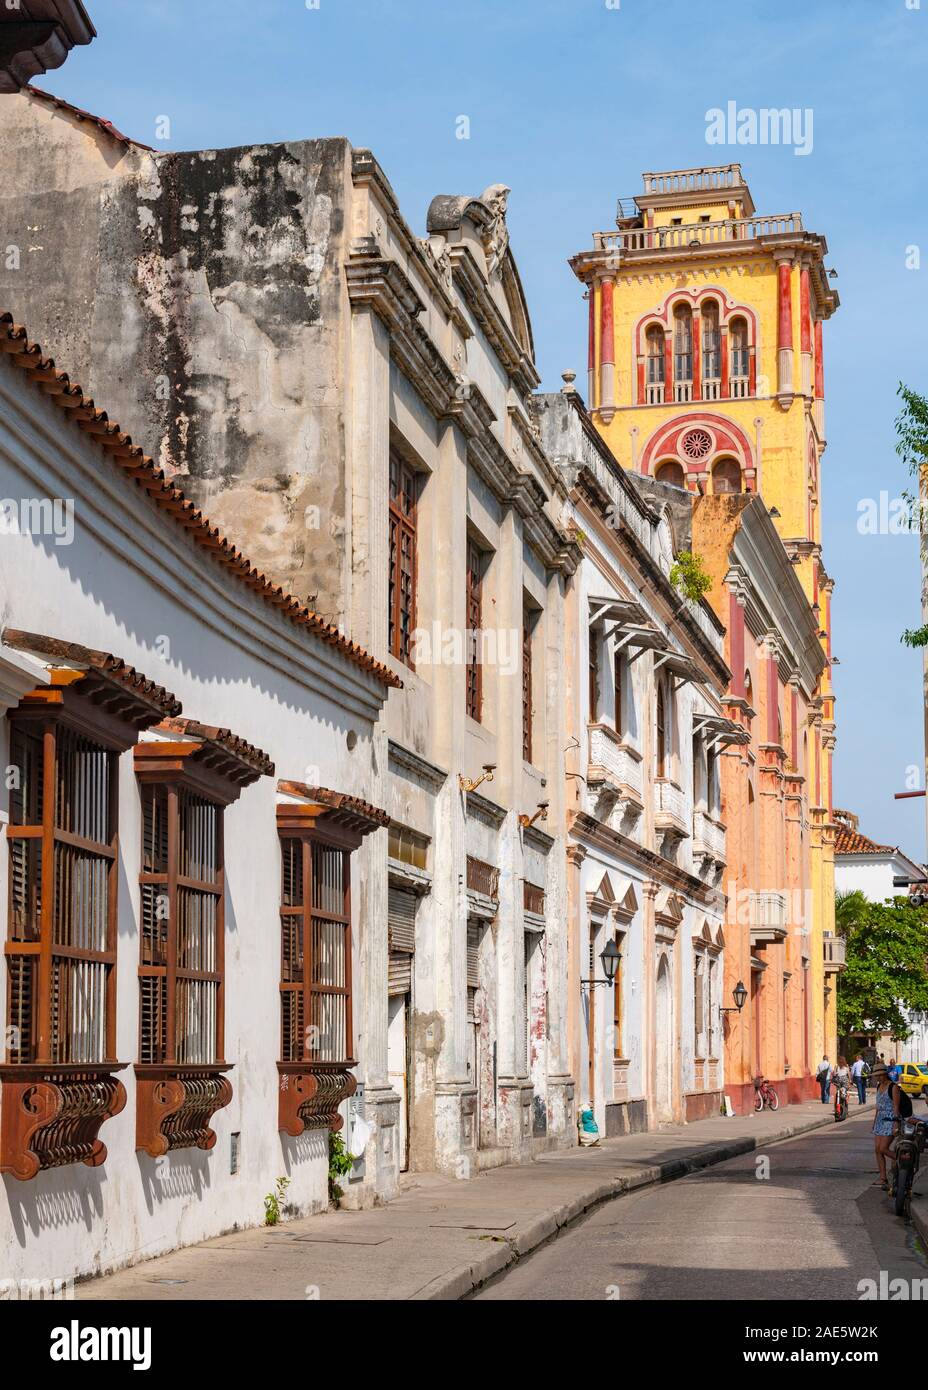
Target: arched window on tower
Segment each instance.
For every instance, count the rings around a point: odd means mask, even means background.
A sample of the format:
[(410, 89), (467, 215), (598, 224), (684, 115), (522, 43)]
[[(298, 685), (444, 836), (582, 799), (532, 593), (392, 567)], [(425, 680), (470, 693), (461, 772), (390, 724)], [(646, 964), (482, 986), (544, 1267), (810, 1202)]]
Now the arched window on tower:
[(731, 322), (729, 330), (730, 376), (730, 396), (735, 399), (749, 396), (750, 358), (747, 321), (742, 317), (736, 317)]
[(678, 402), (688, 402), (692, 400), (693, 350), (693, 318), (690, 306), (685, 304), (678, 304), (674, 310), (674, 399)]
[(729, 458), (725, 458), (717, 461), (712, 468), (712, 490), (714, 494), (738, 494), (743, 491), (741, 469), (736, 460)]
[(651, 325), (646, 332), (646, 371), (645, 404), (661, 404), (664, 399), (665, 367), (665, 331), (658, 325)]
[(675, 461), (667, 461), (659, 465), (655, 474), (655, 480), (681, 488), (686, 486), (685, 472), (682, 465)]
[(719, 322), (719, 304), (714, 300), (708, 300), (703, 303), (701, 312), (702, 324), (702, 395), (704, 400), (718, 400), (720, 396), (721, 360), (721, 348)]

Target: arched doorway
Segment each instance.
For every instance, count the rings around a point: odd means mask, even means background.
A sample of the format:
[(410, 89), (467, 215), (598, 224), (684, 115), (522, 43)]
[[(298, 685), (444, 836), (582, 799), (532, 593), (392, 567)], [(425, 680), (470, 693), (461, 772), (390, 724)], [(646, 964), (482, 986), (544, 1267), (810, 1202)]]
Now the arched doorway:
[(656, 1077), (656, 1117), (658, 1122), (668, 1121), (673, 1119), (672, 1071), (672, 986), (670, 965), (666, 954), (662, 954), (658, 967), (656, 990), (656, 1015), (655, 1019), (657, 1072)]

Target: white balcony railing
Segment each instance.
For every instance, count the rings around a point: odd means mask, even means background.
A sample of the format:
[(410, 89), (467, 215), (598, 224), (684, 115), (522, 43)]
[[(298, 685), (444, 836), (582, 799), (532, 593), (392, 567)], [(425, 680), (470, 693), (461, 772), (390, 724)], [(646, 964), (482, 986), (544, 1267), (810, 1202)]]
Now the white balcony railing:
[(846, 943), (845, 938), (826, 934), (823, 940), (823, 949), (824, 967), (826, 972), (838, 972), (844, 969), (846, 964)]
[(642, 795), (642, 780), (640, 759), (633, 749), (624, 743), (616, 732), (607, 725), (593, 724), (588, 727), (589, 741), (589, 768), (588, 779), (591, 784), (601, 781), (604, 775), (618, 787), (627, 788), (640, 800)]
[(693, 811), (693, 851), (695, 855), (705, 854), (720, 863), (726, 862), (726, 838), (724, 826), (699, 808)]
[(664, 778), (657, 778), (654, 783), (654, 803), (655, 815), (659, 822), (665, 821), (669, 818), (682, 826), (686, 826), (687, 816), (686, 799), (681, 789), (676, 783)]
[(711, 378), (703, 381), (702, 386), (702, 399), (708, 401), (716, 401), (720, 399), (721, 383), (719, 379), (715, 378)]
[(734, 399), (747, 398), (749, 394), (749, 377), (732, 377), (730, 380), (730, 397)]

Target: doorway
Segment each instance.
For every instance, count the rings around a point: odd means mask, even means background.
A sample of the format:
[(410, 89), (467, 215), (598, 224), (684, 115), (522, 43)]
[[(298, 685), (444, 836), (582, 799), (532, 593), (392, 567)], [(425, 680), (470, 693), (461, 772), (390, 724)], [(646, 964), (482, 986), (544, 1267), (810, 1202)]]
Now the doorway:
[(671, 973), (667, 955), (662, 955), (658, 968), (656, 988), (656, 1058), (657, 1062), (656, 1091), (657, 1118), (659, 1122), (673, 1120), (672, 1069), (672, 997)]

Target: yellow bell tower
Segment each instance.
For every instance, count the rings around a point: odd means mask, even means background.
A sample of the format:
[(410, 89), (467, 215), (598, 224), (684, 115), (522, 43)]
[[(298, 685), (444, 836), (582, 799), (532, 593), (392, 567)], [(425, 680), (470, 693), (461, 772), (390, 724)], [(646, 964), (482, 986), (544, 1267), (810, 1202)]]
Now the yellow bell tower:
[[(834, 700), (830, 677), (832, 584), (821, 559), (820, 472), (825, 445), (824, 412), (823, 325), (840, 303), (825, 264), (826, 238), (805, 229), (800, 212), (759, 216), (739, 164), (643, 174), (643, 193), (618, 204), (615, 230), (594, 233), (592, 249), (578, 253), (569, 263), (586, 288), (588, 304), (588, 406), (595, 423), (616, 457), (628, 468), (697, 493), (759, 492), (766, 503), (806, 592), (829, 663), (817, 691), (806, 775), (810, 813), (815, 936), (834, 929), (832, 775)], [(834, 996), (830, 990), (822, 1031), (834, 1047)]]

